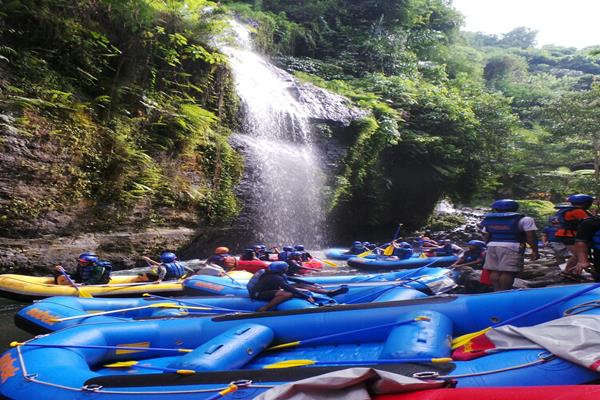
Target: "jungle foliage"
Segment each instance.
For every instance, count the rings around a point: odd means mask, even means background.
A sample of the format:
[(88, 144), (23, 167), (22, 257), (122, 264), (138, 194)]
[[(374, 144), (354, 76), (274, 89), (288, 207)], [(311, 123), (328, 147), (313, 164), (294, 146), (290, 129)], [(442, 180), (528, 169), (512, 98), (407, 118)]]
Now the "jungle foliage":
[(415, 227), (424, 221), (438, 199), (445, 196), (462, 203), (479, 202), (500, 196), (558, 201), (571, 192), (600, 191), (599, 88), (595, 82), (600, 71), (600, 56), (597, 49), (578, 49), (553, 46), (535, 47), (536, 32), (522, 26), (499, 36), (459, 31), (463, 19), (448, 0), (257, 0), (212, 2), (205, 0), (6, 0), (0, 12), (0, 105), (4, 124), (13, 137), (2, 141), (3, 152), (22, 142), (34, 155), (40, 148), (52, 153), (51, 160), (38, 155), (38, 165), (19, 165), (19, 183), (42, 182), (39, 194), (0, 187), (3, 222), (31, 218), (85, 201), (112, 222), (143, 208), (141, 223), (160, 222), (172, 210), (192, 211), (210, 223), (225, 223), (240, 210), (233, 189), (241, 174), (242, 162), (226, 141), (238, 113), (238, 105), (224, 56), (208, 44), (222, 31), (226, 15), (233, 14), (254, 28), (254, 39), (259, 49), (302, 79), (347, 96), (371, 114), (351, 126), (351, 137), (339, 138), (349, 149), (331, 186), (331, 217), (341, 225), (351, 224), (353, 230), (403, 223)]
[[(536, 31), (521, 26), (500, 36), (459, 31), (461, 16), (445, 0), (401, 0), (393, 1), (307, 0), (300, 2), (257, 0), (245, 2), (247, 7), (276, 19), (293, 21), (295, 46), (286, 46), (287, 52), (273, 51), (281, 65), (296, 71), (298, 77), (350, 97), (361, 107), (371, 109), (371, 115), (356, 125), (355, 139), (336, 182), (331, 211), (339, 221), (362, 221), (366, 225), (380, 226), (398, 220), (415, 223), (434, 206), (429, 200), (446, 196), (462, 203), (486, 203), (495, 196), (560, 201), (571, 192), (599, 192), (597, 118), (600, 89), (593, 83), (600, 72), (600, 54), (593, 49), (580, 50), (555, 46), (535, 47)], [(289, 36), (280, 32), (272, 36), (273, 41)]]
[[(208, 11), (217, 4), (202, 0), (171, 1), (133, 0), (24, 0), (3, 2), (0, 17), (0, 106), (5, 120), (10, 118), (14, 141), (4, 141), (4, 152), (9, 152), (15, 141), (22, 142), (36, 164), (25, 170), (4, 172), (16, 174), (24, 186), (41, 186), (38, 191), (2, 188), (2, 220), (9, 231), (19, 220), (32, 219), (56, 210), (62, 211), (82, 202), (89, 204), (105, 227), (113, 226), (137, 213), (136, 223), (145, 224), (176, 220), (177, 212), (189, 212), (209, 223), (226, 222), (236, 215), (239, 206), (232, 190), (241, 174), (241, 159), (226, 142), (237, 117), (237, 101), (225, 57), (207, 43), (225, 26), (218, 14)], [(55, 152), (49, 159), (44, 159), (42, 152)]]

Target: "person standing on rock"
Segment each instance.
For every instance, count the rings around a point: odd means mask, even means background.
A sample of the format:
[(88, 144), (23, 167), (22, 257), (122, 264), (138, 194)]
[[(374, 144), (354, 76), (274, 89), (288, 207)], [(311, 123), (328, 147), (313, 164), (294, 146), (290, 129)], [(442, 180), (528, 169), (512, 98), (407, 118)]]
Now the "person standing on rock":
[(576, 274), (580, 274), (585, 270), (591, 272), (595, 281), (600, 282), (600, 217), (594, 216), (581, 222), (577, 230), (575, 238), (574, 251), (574, 255), (577, 261), (571, 272)]
[(539, 256), (536, 232), (537, 228), (534, 219), (517, 212), (519, 205), (514, 199), (500, 199), (493, 202), (491, 206), (493, 211), (485, 216), (481, 224), (486, 235), (487, 249), (484, 270), (488, 270), (490, 280), (495, 291), (508, 290), (512, 288), (516, 275), (524, 269), (524, 254), (527, 243), (532, 248), (531, 260), (537, 260)]
[[(575, 194), (568, 197), (568, 200), (571, 206), (559, 209), (555, 216), (559, 223), (559, 229), (555, 232), (556, 239), (559, 243), (563, 243), (572, 254), (575, 252), (575, 237), (579, 226), (582, 221), (593, 216), (587, 211), (593, 203), (595, 197), (585, 194)], [(573, 273), (574, 268), (578, 261), (577, 257), (573, 255), (568, 259), (564, 272)]]
[[(548, 218), (548, 225), (545, 226), (542, 231), (542, 242), (545, 247), (549, 247), (554, 255), (556, 261), (559, 265), (565, 262), (571, 255), (565, 244), (556, 240), (556, 231), (560, 228), (560, 224), (556, 216), (552, 216)], [(563, 208), (570, 207), (570, 204), (560, 204), (555, 206), (555, 209), (560, 210)]]

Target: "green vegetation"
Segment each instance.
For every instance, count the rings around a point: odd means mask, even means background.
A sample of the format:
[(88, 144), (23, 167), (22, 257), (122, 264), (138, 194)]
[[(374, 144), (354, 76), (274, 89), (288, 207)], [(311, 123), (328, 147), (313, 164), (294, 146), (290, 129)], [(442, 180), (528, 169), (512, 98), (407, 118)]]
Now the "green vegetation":
[[(14, 116), (15, 135), (31, 152), (26, 168), (15, 179), (40, 188), (36, 191), (4, 194), (2, 217), (8, 231), (20, 220), (33, 220), (53, 210), (64, 210), (83, 202), (97, 210), (102, 225), (109, 227), (131, 218), (133, 211), (140, 215), (135, 222), (140, 224), (173, 222), (156, 216), (178, 210), (195, 214), (208, 223), (228, 222), (240, 210), (232, 190), (241, 175), (242, 161), (225, 140), (236, 122), (238, 105), (225, 57), (207, 44), (225, 26), (221, 15), (209, 11), (216, 3), (200, 0), (162, 2), (147, 0), (111, 1), (24, 0), (5, 3), (0, 16), (0, 103), (3, 114)], [(48, 159), (34, 149), (54, 155)], [(106, 214), (107, 207), (114, 211)]]
[(24, 0), (5, 3), (0, 14), (0, 108), (11, 137), (1, 140), (2, 152), (10, 152), (18, 142), (28, 161), (14, 161), (14, 183), (37, 186), (38, 191), (0, 189), (4, 228), (83, 204), (96, 211), (107, 226), (135, 217), (138, 224), (177, 222), (177, 212), (191, 213), (214, 225), (230, 221), (240, 209), (232, 190), (242, 174), (242, 160), (226, 142), (231, 129), (236, 126), (239, 107), (225, 57), (208, 44), (225, 27), (224, 17), (233, 14), (253, 27), (256, 47), (301, 79), (344, 95), (370, 113), (346, 130), (329, 127), (321, 131), (348, 150), (331, 185), (330, 217), (338, 227), (356, 230), (393, 226), (402, 220), (408, 227), (420, 227), (438, 199), (445, 196), (462, 203), (486, 203), (495, 196), (558, 202), (571, 192), (600, 192), (600, 139), (597, 106), (600, 100), (600, 50), (549, 46), (534, 48), (536, 32), (522, 26), (500, 36), (459, 31), (463, 18), (444, 0), (307, 0), (300, 2), (277, 0), (223, 1), (216, 3), (205, 0), (75, 0)]

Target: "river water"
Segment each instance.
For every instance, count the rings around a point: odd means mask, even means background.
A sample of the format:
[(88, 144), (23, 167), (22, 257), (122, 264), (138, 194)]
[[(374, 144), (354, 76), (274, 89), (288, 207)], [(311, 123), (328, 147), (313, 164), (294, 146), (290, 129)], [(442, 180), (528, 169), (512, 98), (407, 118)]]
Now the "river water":
[(31, 338), (33, 336), (17, 328), (14, 323), (14, 315), (27, 304), (16, 302), (6, 299), (0, 299), (0, 349), (3, 350), (7, 349), (12, 341), (20, 341)]

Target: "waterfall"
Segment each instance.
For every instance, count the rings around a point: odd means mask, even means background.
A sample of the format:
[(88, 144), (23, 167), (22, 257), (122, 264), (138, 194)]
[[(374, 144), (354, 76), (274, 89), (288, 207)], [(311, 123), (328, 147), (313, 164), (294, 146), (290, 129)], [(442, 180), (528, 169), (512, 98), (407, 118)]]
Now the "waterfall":
[(246, 159), (246, 168), (242, 183), (238, 189), (239, 196), (245, 199), (244, 222), (253, 239), (268, 244), (303, 244), (307, 246), (320, 246), (323, 240), (324, 210), (324, 191), (325, 177), (320, 167), (320, 156), (317, 148), (312, 141), (312, 132), (306, 107), (295, 99), (290, 91), (295, 82), (292, 76), (271, 64), (253, 50), (248, 29), (235, 21), (231, 21), (234, 43), (220, 45), (221, 50), (227, 55), (234, 76), (237, 92), (242, 102), (244, 121), (242, 130), (232, 136), (232, 141), (243, 153)]

